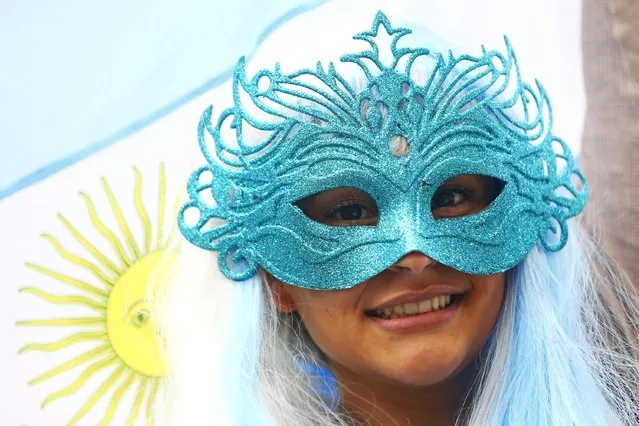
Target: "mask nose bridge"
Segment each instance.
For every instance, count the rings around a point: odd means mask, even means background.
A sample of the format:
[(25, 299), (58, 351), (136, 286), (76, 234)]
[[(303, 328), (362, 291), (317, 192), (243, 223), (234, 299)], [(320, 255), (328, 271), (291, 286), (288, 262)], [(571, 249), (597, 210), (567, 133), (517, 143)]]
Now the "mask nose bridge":
[(400, 242), (401, 240), (403, 256), (415, 250), (416, 251), (430, 257), (425, 250), (424, 238), (419, 235), (419, 231), (423, 229), (426, 225), (425, 221), (426, 211), (430, 204), (425, 195), (424, 187), (418, 181), (415, 185), (402, 192), (402, 196), (398, 197), (394, 212), (397, 229), (401, 234)]

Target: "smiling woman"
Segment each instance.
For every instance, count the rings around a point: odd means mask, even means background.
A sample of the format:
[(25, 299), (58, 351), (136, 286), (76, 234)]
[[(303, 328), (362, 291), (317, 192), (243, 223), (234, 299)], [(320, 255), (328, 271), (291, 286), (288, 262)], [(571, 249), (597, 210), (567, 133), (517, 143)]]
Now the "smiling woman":
[(285, 46), (268, 40), (253, 62), (238, 61), (233, 80), (234, 104), (214, 121), (211, 107), (204, 112), (197, 133), (207, 164), (192, 174), (178, 223), (187, 242), (158, 307), (159, 325), (165, 335), (168, 382), (165, 414), (171, 424), (326, 425), (585, 425), (632, 424), (639, 393), (633, 386), (639, 379), (637, 294), (613, 273), (608, 260), (574, 222), (587, 200), (588, 187), (565, 142), (554, 135), (551, 105), (543, 86), (524, 83), (508, 40), (504, 52), (482, 49), (478, 56), (437, 49), (444, 44), (433, 35), (412, 38), (410, 29), (394, 25), (380, 11), (365, 31), (355, 34), (354, 45), (325, 43), (309, 33)]

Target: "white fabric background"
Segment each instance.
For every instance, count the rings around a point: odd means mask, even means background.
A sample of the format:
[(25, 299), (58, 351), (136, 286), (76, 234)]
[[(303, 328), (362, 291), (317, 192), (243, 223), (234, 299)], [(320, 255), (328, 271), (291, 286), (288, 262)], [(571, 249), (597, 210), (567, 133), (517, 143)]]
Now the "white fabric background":
[[(15, 328), (16, 320), (62, 316), (60, 308), (26, 295), (18, 295), (18, 288), (33, 285), (60, 294), (72, 294), (72, 289), (26, 269), (23, 262), (32, 261), (74, 275), (77, 269), (63, 261), (39, 235), (44, 232), (57, 236), (82, 255), (82, 251), (65, 232), (56, 217), (57, 212), (62, 213), (93, 240), (99, 241), (89, 222), (84, 205), (77, 192), (83, 190), (91, 195), (108, 224), (114, 228), (100, 185), (100, 176), (106, 176), (136, 233), (140, 233), (132, 202), (134, 178), (131, 165), (139, 166), (143, 175), (145, 202), (153, 220), (155, 211), (158, 165), (163, 160), (167, 165), (167, 182), (171, 195), (183, 184), (189, 170), (202, 162), (197, 148), (196, 128), (200, 113), (211, 103), (228, 102), (230, 89), (228, 83), (191, 101), (167, 116), (112, 146), (68, 167), (56, 174), (0, 201), (0, 221), (2, 281), (0, 288), (0, 378), (0, 425), (56, 426), (66, 424), (70, 416), (81, 404), (88, 390), (82, 389), (72, 396), (53, 403), (43, 411), (38, 407), (46, 395), (70, 383), (70, 379), (28, 387), (26, 381), (87, 347), (77, 348), (63, 354), (17, 354), (17, 349), (26, 343), (51, 340), (71, 333), (53, 329)], [(332, 1), (282, 27), (273, 35), (284, 39), (302, 22), (307, 30), (325, 31), (329, 43), (331, 33), (329, 25), (341, 25), (351, 15), (366, 16), (369, 23), (376, 9), (382, 8), (391, 17), (409, 17), (457, 44), (478, 50), (480, 42), (488, 48), (503, 49), (503, 34), (508, 35), (518, 56), (524, 79), (531, 82), (535, 77), (542, 81), (550, 95), (556, 115), (556, 131), (578, 152), (585, 106), (580, 47), (580, 0), (574, 0), (485, 0), (481, 2), (467, 0), (360, 2)], [(96, 424), (106, 406), (103, 402), (79, 424)], [(111, 423), (124, 424), (123, 416)], [(356, 27), (353, 32), (367, 29)], [(109, 247), (100, 243), (106, 252)]]

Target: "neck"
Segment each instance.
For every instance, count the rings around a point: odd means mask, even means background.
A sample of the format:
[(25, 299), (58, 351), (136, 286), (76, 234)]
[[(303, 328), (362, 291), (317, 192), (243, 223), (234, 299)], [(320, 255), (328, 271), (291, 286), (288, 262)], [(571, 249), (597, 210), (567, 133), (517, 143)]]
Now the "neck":
[(476, 369), (472, 363), (455, 376), (435, 385), (424, 387), (412, 386), (389, 382), (383, 382), (369, 379), (355, 373), (338, 364), (332, 366), (333, 372), (339, 384), (342, 408), (362, 423), (379, 426), (408, 426), (413, 425), (446, 426), (454, 425), (462, 409), (468, 407), (467, 394), (475, 377)]

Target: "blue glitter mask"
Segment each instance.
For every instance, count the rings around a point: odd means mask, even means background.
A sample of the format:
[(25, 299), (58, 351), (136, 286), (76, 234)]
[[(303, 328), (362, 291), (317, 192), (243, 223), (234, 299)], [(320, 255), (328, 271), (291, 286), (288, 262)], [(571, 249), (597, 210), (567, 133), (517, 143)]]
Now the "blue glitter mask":
[[(378, 11), (370, 30), (353, 37), (368, 43), (371, 49), (342, 56), (340, 61), (355, 64), (363, 73), (364, 87), (358, 90), (330, 64), (285, 75), (277, 64), (273, 70), (261, 70), (250, 80), (246, 75), (243, 57), (236, 66), (233, 81), (234, 106), (224, 111), (214, 124), (211, 107), (203, 113), (197, 134), (207, 165), (195, 171), (188, 182), (189, 201), (181, 208), (178, 221), (182, 234), (192, 243), (204, 249), (218, 251), (220, 271), (233, 280), (244, 280), (254, 275), (260, 266), (285, 283), (312, 289), (348, 289), (380, 273), (410, 251), (419, 251), (443, 264), (472, 275), (500, 273), (518, 264), (538, 241), (549, 251), (561, 250), (567, 240), (567, 220), (582, 211), (587, 197), (587, 186), (566, 144), (552, 134), (552, 112), (547, 94), (537, 81), (535, 87), (522, 82), (514, 53), (506, 38), (506, 53), (482, 50), (481, 57), (434, 53), (425, 48), (398, 47), (399, 40), (412, 31), (405, 28), (393, 28), (384, 14)], [(375, 226), (332, 226), (310, 219), (295, 203), (311, 195), (339, 187), (354, 187), (372, 196), (380, 213)], [(499, 179), (505, 185), (497, 197), (481, 212), (461, 217), (435, 219), (429, 206), (436, 191), (445, 181), (460, 175), (483, 175)], [(390, 37), (390, 59), (383, 62), (376, 38), (382, 27)], [(415, 82), (413, 66), (421, 59), (430, 64), (424, 83)], [(391, 141), (400, 139), (408, 143), (406, 155), (398, 155), (388, 148)], [(222, 127), (226, 122), (235, 134), (232, 141), (225, 140)], [(197, 219), (188, 220), (190, 210), (198, 212)], [(257, 143), (245, 136), (260, 133)]]

